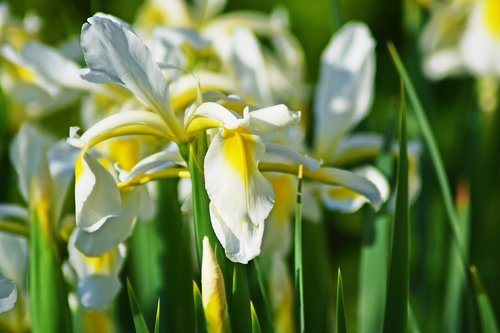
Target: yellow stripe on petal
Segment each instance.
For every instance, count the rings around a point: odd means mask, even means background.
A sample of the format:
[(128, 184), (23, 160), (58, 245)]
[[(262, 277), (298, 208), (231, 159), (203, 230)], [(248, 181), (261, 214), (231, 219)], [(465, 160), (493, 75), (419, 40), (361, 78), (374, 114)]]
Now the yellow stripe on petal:
[(223, 150), (224, 158), (228, 161), (228, 165), (230, 165), (234, 172), (238, 173), (241, 178), (246, 192), (248, 191), (249, 172), (252, 164), (254, 164), (255, 141), (254, 137), (250, 135), (245, 135), (244, 129), (239, 129), (239, 131), (229, 131), (224, 129), (224, 141)]
[(489, 32), (495, 37), (500, 38), (500, 0), (485, 0), (485, 4), (483, 10), (486, 26)]

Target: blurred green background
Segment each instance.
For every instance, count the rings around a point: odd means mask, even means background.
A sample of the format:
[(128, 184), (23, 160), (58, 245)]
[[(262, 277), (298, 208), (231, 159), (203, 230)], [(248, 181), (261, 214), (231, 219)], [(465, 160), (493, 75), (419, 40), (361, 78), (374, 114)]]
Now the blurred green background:
[[(429, 15), (412, 1), (378, 0), (339, 1), (340, 11), (337, 16), (344, 22), (353, 19), (362, 20), (369, 25), (377, 42), (377, 70), (375, 99), (370, 116), (359, 127), (383, 133), (394, 124), (399, 106), (399, 80), (386, 48), (387, 41), (393, 41), (402, 55), (424, 104), (444, 160), (450, 184), (454, 191), (460, 183), (470, 183), (472, 204), (471, 227), (471, 261), (477, 265), (493, 303), (498, 318), (500, 314), (500, 243), (497, 239), (500, 235), (500, 130), (498, 111), (487, 116), (479, 112), (476, 101), (476, 87), (473, 78), (450, 79), (436, 83), (425, 79), (420, 70), (420, 58), (417, 45), (419, 31)], [(448, 250), (451, 232), (445, 213), (435, 175), (428, 156), (424, 149), (421, 168), (423, 183), (421, 196), (412, 209), (411, 244), (411, 298), (423, 331), (434, 331), (432, 319), (441, 316), (446, 270), (449, 258)], [(307, 64), (307, 79), (313, 89), (318, 76), (320, 57), (336, 26), (331, 0), (292, 0), (288, 1), (266, 0), (229, 0), (225, 10), (250, 9), (269, 11), (278, 6), (289, 9), (291, 28), (304, 47)], [(42, 40), (55, 45), (71, 35), (78, 35), (83, 22), (96, 11), (112, 14), (132, 23), (142, 0), (9, 0), (12, 11), (19, 17), (32, 10), (44, 19)], [(366, 208), (353, 217), (331, 214), (327, 214), (332, 268), (341, 267), (344, 279), (347, 315), (352, 328), (356, 315), (359, 256), (363, 237), (363, 227), (369, 212)], [(419, 138), (418, 128), (409, 111), (409, 133), (412, 138)]]

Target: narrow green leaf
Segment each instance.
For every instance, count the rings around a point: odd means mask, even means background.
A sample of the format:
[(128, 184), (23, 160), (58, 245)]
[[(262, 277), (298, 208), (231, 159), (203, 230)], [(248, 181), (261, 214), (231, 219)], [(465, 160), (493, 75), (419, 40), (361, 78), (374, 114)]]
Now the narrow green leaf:
[(198, 264), (201, 265), (202, 252), (203, 246), (203, 238), (207, 236), (211, 244), (215, 244), (217, 242), (215, 234), (211, 226), (209, 208), (209, 199), (205, 189), (204, 172), (203, 174), (204, 158), (207, 150), (206, 135), (202, 135), (194, 140), (189, 147), (189, 158), (188, 162), (192, 185), (192, 193), (193, 215), (195, 226), (196, 249), (197, 249)]
[(177, 181), (173, 179), (166, 179), (159, 182), (159, 190), (156, 227), (164, 246), (164, 251), (157, 259), (156, 265), (162, 266), (162, 274), (163, 288), (161, 292), (162, 305), (160, 317), (162, 326), (166, 331), (177, 332), (194, 332), (194, 303), (192, 295), (192, 282), (193, 277), (192, 266), (192, 258), (190, 240), (190, 231), (187, 224), (183, 223), (177, 193)]
[(0, 231), (3, 232), (9, 233), (15, 235), (23, 236), (28, 238), (29, 236), (30, 231), (28, 226), (24, 223), (16, 221), (0, 220)]
[(338, 270), (337, 288), (336, 311), (336, 332), (339, 333), (346, 333), (347, 331), (344, 304), (343, 285), (340, 267)]
[(259, 319), (259, 323), (261, 328), (265, 332), (273, 333), (274, 329), (272, 320), (272, 316), (267, 295), (266, 289), (263, 282), (263, 277), (259, 262), (260, 258), (256, 258), (250, 262), (247, 266), (247, 278), (249, 285), (250, 292), (250, 296), (252, 300), (252, 305), (256, 306), (254, 309)]
[(134, 227), (134, 231), (128, 242), (127, 261), (126, 270), (131, 282), (135, 287), (139, 305), (143, 311), (145, 317), (148, 321), (154, 319), (155, 310), (157, 310), (157, 299), (163, 289), (164, 291), (163, 282), (164, 268), (163, 259), (165, 252), (166, 234), (168, 227), (161, 216), (157, 216), (156, 220), (146, 222), (144, 221), (138, 221)]
[(250, 304), (251, 311), (252, 325), (252, 333), (261, 333), (262, 331), (260, 326), (258, 317), (252, 302)]
[(368, 221), (367, 229), (361, 255), (359, 303), (358, 311), (359, 331), (361, 333), (381, 332), (383, 328), (384, 318), (384, 311), (386, 302), (387, 290), (388, 262), (388, 256), (390, 245), (390, 239), (391, 223), (389, 214), (382, 214)]
[(205, 316), (204, 312), (203, 303), (202, 297), (199, 289), (196, 283), (193, 280), (193, 293), (195, 308), (195, 332), (198, 333), (207, 333), (207, 328)]
[(299, 332), (305, 332), (304, 287), (303, 267), (302, 248), (303, 244), (302, 241), (302, 174), (303, 166), (302, 163), (299, 167), (297, 190), (297, 196), (295, 214), (294, 248), (295, 285), (296, 299), (297, 309), (298, 307)]
[(155, 322), (154, 333), (159, 333), (160, 331), (160, 299), (158, 299), (157, 306)]
[(127, 288), (129, 299), (129, 301), (131, 308), (136, 333), (150, 333), (143, 315), (141, 311), (134, 292), (129, 280), (127, 279)]
[(231, 301), (230, 316), (232, 330), (233, 332), (250, 333), (252, 330), (252, 321), (250, 305), (250, 297), (247, 278), (244, 265), (240, 264), (234, 264), (233, 280)]
[[(451, 242), (450, 246), (449, 265), (447, 273), (447, 281), (445, 285), (445, 294), (443, 320), (444, 327), (443, 331), (448, 332), (457, 332), (461, 331), (462, 315), (462, 311), (464, 306), (465, 294), (467, 283), (467, 277), (466, 272), (464, 272), (459, 250), (455, 242)], [(462, 236), (463, 236), (462, 243), (465, 247), (464, 250), (466, 258), (468, 261), (469, 251), (470, 219), (470, 208), (469, 189), (466, 184), (462, 183), (458, 185), (457, 202), (457, 207), (461, 224)]]
[(470, 272), (474, 288), (482, 328), (482, 332), (495, 333), (499, 332), (497, 320), (489, 297), (483, 285), (482, 280), (478, 271), (475, 266), (470, 266)]
[(408, 179), (407, 131), (406, 126), (406, 108), (404, 100), (404, 91), (402, 88), (402, 103), (400, 115), (399, 138), (399, 153), (397, 167), (396, 196), (394, 220), (392, 228), (392, 243), (390, 257), (387, 296), (384, 324), (384, 332), (405, 332), (407, 328), (408, 313), (407, 313), (409, 286), (409, 204)]
[(69, 311), (67, 288), (61, 270), (61, 261), (53, 238), (51, 234), (49, 215), (42, 203), (37, 206), (31, 209), (30, 228), (31, 237), (29, 242), (30, 254), (29, 258), (30, 262), (30, 272), (29, 277), (32, 332), (36, 333), (57, 332), (72, 332), (70, 309)]
[[(359, 333), (366, 333), (381, 332), (383, 328), (387, 289), (388, 263), (388, 255), (390, 247), (391, 215), (386, 204), (383, 209), (375, 214), (371, 214), (367, 220), (366, 224), (360, 263), (360, 273), (358, 311)], [(391, 150), (396, 123), (394, 120), (388, 128), (384, 140), (384, 145), (382, 149), (382, 153), (377, 157), (376, 164), (377, 168), (385, 174), (388, 179), (392, 179), (393, 171), (393, 158)]]
[(454, 238), (463, 259), (464, 257), (464, 246), (462, 242), (463, 237), (460, 230), (458, 214), (455, 209), (451, 193), (447, 179), (444, 167), (435, 139), (419, 98), (404, 66), (393, 44), (388, 44), (388, 48), (390, 52), (393, 61), (403, 81), (410, 102), (414, 111), (432, 161), (437, 177), (443, 199)]

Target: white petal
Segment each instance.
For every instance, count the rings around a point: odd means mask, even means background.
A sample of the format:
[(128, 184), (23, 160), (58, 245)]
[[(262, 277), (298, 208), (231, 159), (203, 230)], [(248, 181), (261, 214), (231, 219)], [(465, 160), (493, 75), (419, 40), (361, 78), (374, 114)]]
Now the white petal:
[(40, 199), (43, 192), (45, 191), (50, 179), (46, 154), (47, 152), (48, 140), (43, 133), (30, 125), (25, 124), (21, 128), (11, 144), (10, 157), (13, 165), (18, 175), (18, 183), (19, 189), (24, 199), (28, 202), (28, 200), (35, 200), (34, 204)]
[(81, 79), (79, 71), (81, 69), (73, 62), (65, 57), (56, 50), (43, 44), (36, 42), (27, 42), (24, 46), (22, 51), (24, 59), (44, 77), (57, 84), (72, 89), (93, 89), (93, 85)]
[(78, 228), (75, 242), (75, 246), (83, 253), (88, 256), (99, 256), (109, 251), (130, 236), (132, 232), (138, 212), (139, 204), (138, 192), (134, 190), (122, 192), (121, 200), (123, 208), (118, 216), (114, 216), (107, 218), (97, 230), (92, 232), (87, 232), (82, 229)]
[[(360, 208), (369, 200), (363, 196), (345, 187), (337, 186), (330, 187), (324, 186), (322, 193), (323, 203), (330, 209), (350, 213), (357, 211)], [(356, 174), (369, 180), (376, 186), (384, 203), (389, 197), (389, 186), (387, 181), (380, 171), (373, 167), (369, 166), (366, 166), (353, 170)]]
[(217, 237), (224, 249), (227, 258), (234, 262), (245, 264), (260, 254), (260, 249), (262, 241), (264, 229), (264, 225), (263, 221), (257, 225), (243, 221), (236, 222), (223, 218), (213, 203), (211, 201), (210, 206), (210, 214), (212, 226)]
[(282, 104), (256, 110), (249, 113), (250, 123), (250, 129), (259, 133), (273, 133), (287, 128), (297, 124), (300, 120), (301, 113), (289, 110), (287, 106)]
[(15, 306), (17, 299), (17, 290), (16, 286), (12, 281), (5, 279), (0, 279), (0, 314), (11, 310)]
[(227, 221), (230, 226), (237, 225), (242, 222), (256, 224), (261, 224), (269, 214), (274, 203), (274, 195), (272, 187), (258, 169), (256, 165), (264, 153), (264, 146), (258, 137), (250, 134), (235, 132), (224, 137), (220, 134), (216, 135), (209, 146), (205, 159), (205, 184), (209, 198), (218, 211)]
[(199, 17), (200, 22), (204, 22), (212, 18), (218, 14), (221, 13), (226, 3), (226, 0), (195, 0), (197, 12)]
[(459, 45), (465, 64), (474, 75), (500, 75), (500, 63), (498, 59), (500, 55), (500, 39), (491, 32), (489, 30), (485, 21), (485, 14), (487, 1), (477, 1), (474, 6), (472, 11), (469, 16), (466, 29), (463, 35)]
[(2, 232), (0, 235), (0, 275), (7, 277), (17, 283), (22, 290), (26, 285), (26, 273), (28, 265), (28, 243), (26, 237), (16, 236)]
[(315, 116), (315, 141), (318, 155), (325, 158), (333, 152), (343, 134), (357, 124), (367, 113), (371, 104), (375, 67), (374, 61), (375, 56), (374, 51), (375, 43), (367, 27), (360, 23), (351, 23), (344, 26), (332, 39), (329, 45), (322, 55), (321, 77), (319, 85), (316, 91)]
[(172, 110), (167, 81), (163, 76), (157, 64), (153, 62), (151, 53), (134, 32), (112, 20), (101, 16), (93, 16), (82, 26), (81, 43), (85, 59), (90, 69), (84, 78), (97, 83), (112, 82), (119, 84), (130, 90), (145, 103), (149, 105), (167, 120), (168, 126), (177, 137), (181, 136), (180, 126)]
[(59, 141), (52, 145), (48, 152), (48, 160), (52, 183), (52, 203), (54, 216), (58, 222), (61, 215), (62, 206), (66, 197), (68, 188), (74, 176), (76, 161), (80, 150), (71, 146), (65, 141)]
[(121, 287), (121, 284), (117, 276), (90, 275), (78, 283), (78, 292), (82, 306), (89, 309), (101, 309), (108, 308), (117, 295)]
[(340, 169), (330, 168), (322, 168), (315, 173), (325, 181), (323, 182), (335, 186), (342, 186), (365, 197), (372, 205), (375, 209), (379, 209), (383, 201), (382, 195), (376, 185), (371, 181), (352, 172)]
[(88, 232), (94, 232), (102, 226), (108, 218), (119, 216), (122, 210), (121, 203), (120, 194), (115, 181), (111, 174), (96, 160), (89, 154), (84, 154), (79, 156), (76, 163), (75, 196), (76, 222), (79, 228)]
[(312, 171), (317, 171), (320, 167), (322, 162), (308, 156), (300, 154), (294, 150), (288, 147), (283, 145), (266, 143), (266, 154), (271, 154), (283, 158), (288, 162), (293, 162), (297, 164), (303, 164), (307, 168)]
[(138, 178), (149, 172), (154, 171), (160, 169), (166, 169), (172, 167), (176, 165), (185, 165), (184, 161), (178, 150), (167, 149), (153, 154), (146, 157), (137, 163), (128, 173), (124, 173), (120, 175), (120, 180), (123, 182), (127, 182), (135, 178)]
[(240, 28), (234, 32), (232, 39), (233, 50), (232, 61), (237, 77), (239, 81), (241, 92), (244, 97), (255, 100), (258, 105), (267, 106), (273, 104), (270, 89), (268, 72), (265, 66), (263, 55), (256, 37), (248, 30)]
[(235, 122), (238, 118), (234, 113), (217, 103), (211, 102), (206, 102), (197, 107), (195, 111), (195, 115), (208, 118), (217, 121), (223, 125), (227, 125)]
[(0, 204), (0, 219), (11, 219), (19, 221), (28, 222), (29, 218), (29, 214), (27, 209), (24, 207), (18, 205), (12, 204)]

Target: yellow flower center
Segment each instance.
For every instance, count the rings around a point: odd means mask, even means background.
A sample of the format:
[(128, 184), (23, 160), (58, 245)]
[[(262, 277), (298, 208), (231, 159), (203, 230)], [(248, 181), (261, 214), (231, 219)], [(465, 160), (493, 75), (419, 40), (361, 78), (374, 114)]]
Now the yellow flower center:
[(490, 33), (495, 37), (500, 38), (500, 0), (485, 0), (484, 15), (486, 26)]

